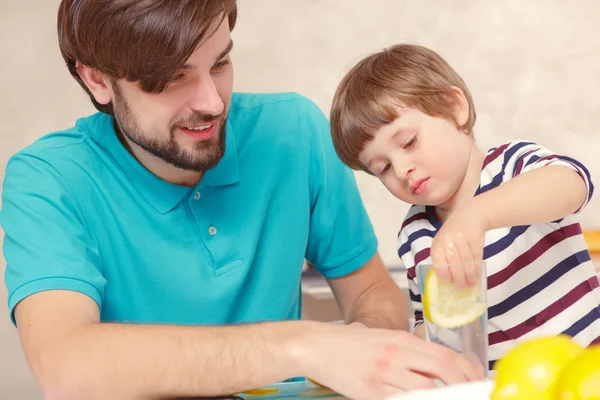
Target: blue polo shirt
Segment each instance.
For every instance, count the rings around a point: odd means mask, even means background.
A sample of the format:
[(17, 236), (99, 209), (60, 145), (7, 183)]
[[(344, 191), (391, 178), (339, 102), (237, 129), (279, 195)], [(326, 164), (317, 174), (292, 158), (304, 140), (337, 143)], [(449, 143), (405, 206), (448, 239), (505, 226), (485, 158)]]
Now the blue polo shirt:
[(298, 94), (235, 94), (232, 99), (227, 126), (226, 153), (218, 165), (207, 173), (196, 187), (177, 186), (157, 178), (131, 156), (116, 136), (111, 116), (99, 113), (78, 120), (73, 128), (47, 135), (10, 158), (3, 186), (3, 206), (0, 221), (5, 232), (4, 253), (8, 265), (5, 274), (10, 312), (22, 299), (37, 292), (56, 289), (77, 291), (91, 297), (101, 309), (101, 321), (145, 323), (222, 324), (301, 318), (301, 269), (305, 257), (327, 278), (341, 277), (358, 269), (376, 253), (377, 241), (357, 189), (352, 172), (341, 164), (333, 149), (327, 119), (315, 104)]

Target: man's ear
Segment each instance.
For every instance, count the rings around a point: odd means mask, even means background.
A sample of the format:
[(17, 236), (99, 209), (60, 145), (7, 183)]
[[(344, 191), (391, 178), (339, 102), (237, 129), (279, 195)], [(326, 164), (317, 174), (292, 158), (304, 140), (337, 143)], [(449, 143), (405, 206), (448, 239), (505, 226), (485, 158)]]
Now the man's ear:
[(106, 75), (101, 72), (94, 69), (83, 64), (76, 60), (76, 68), (79, 75), (98, 103), (105, 105), (110, 103), (113, 95), (112, 86), (110, 85), (110, 81)]
[(467, 123), (469, 116), (469, 105), (463, 91), (459, 87), (452, 86), (451, 89), (453, 93), (454, 100), (454, 104), (453, 111), (455, 121), (459, 127), (463, 126)]

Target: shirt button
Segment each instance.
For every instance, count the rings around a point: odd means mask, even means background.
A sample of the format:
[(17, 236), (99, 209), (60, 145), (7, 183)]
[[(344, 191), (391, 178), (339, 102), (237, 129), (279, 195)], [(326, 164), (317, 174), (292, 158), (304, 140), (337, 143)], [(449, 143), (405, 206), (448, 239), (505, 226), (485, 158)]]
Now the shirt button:
[(201, 195), (200, 191), (198, 191), (195, 193), (194, 200), (196, 200), (196, 201), (200, 199)]
[(213, 226), (212, 226), (208, 229), (208, 233), (212, 236), (215, 236), (217, 233), (217, 229)]

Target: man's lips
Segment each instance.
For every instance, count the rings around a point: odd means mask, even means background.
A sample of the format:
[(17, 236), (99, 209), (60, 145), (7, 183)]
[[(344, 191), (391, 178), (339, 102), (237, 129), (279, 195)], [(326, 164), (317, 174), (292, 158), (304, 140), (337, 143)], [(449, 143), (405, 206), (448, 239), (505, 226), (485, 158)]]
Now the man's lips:
[(187, 135), (192, 137), (197, 140), (205, 140), (210, 138), (214, 136), (217, 130), (218, 125), (218, 121), (214, 121), (210, 123), (207, 123), (193, 127), (179, 127), (180, 130)]

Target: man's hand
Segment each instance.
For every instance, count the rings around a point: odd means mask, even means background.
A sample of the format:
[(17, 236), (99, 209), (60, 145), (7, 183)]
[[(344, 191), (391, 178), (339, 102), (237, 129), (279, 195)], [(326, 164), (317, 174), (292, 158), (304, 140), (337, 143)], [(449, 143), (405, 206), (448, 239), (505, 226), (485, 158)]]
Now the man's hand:
[(356, 321), (351, 323), (347, 325), (351, 327), (368, 328), (365, 324), (361, 322)]
[(298, 342), (299, 366), (302, 371), (306, 371), (306, 376), (346, 396), (356, 399), (379, 399), (394, 393), (400, 393), (411, 390), (436, 387), (432, 379), (438, 379), (447, 384), (455, 384), (483, 378), (476, 368), (460, 355), (442, 346), (427, 342), (405, 331), (397, 331), (330, 324), (321, 324), (318, 328), (300, 336)]
[(431, 248), (432, 264), (441, 280), (453, 280), (458, 288), (463, 288), (476, 285), (480, 276), (480, 263), (483, 258), (483, 250), (485, 242), (485, 233), (487, 229), (487, 224), (482, 214), (474, 207), (468, 205), (451, 214), (436, 235)]

